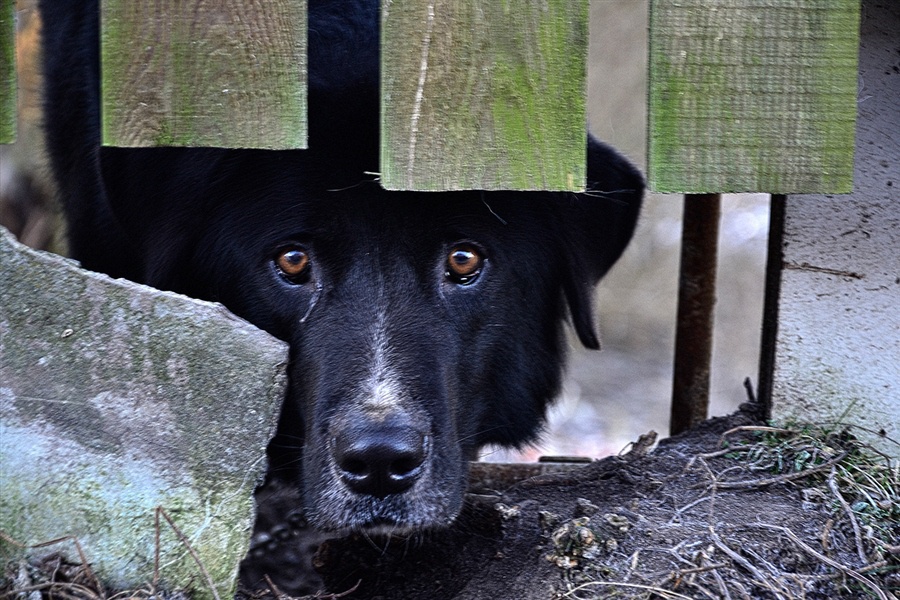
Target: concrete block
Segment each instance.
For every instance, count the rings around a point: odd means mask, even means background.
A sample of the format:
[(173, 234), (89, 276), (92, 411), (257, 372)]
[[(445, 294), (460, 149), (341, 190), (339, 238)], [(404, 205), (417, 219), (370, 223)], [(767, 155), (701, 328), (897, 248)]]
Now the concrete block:
[[(0, 227), (0, 530), (30, 546), (65, 536), (77, 538), (96, 574), (108, 585), (121, 589), (139, 588), (152, 580), (155, 566), (155, 508), (162, 507), (189, 540), (222, 597), (231, 596), (239, 563), (247, 549), (255, 511), (252, 492), (266, 471), (265, 448), (275, 428), (286, 385), (287, 346), (226, 311), (222, 306), (85, 271), (68, 259), (27, 249)], [(185, 589), (201, 599), (214, 595), (183, 542), (161, 518), (159, 571), (164, 589)], [(79, 561), (72, 540), (26, 551), (0, 539), (0, 561), (59, 551), (75, 562)]]

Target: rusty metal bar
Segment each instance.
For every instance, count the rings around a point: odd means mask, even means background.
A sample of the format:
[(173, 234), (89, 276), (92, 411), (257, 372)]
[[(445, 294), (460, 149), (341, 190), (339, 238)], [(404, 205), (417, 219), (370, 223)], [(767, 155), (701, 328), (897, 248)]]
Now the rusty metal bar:
[(773, 379), (775, 365), (781, 278), (784, 260), (783, 243), (785, 212), (787, 199), (786, 195), (772, 195), (770, 201), (770, 219), (767, 252), (765, 295), (762, 323), (762, 334), (758, 381), (757, 397), (767, 419), (771, 414)]
[(684, 197), (683, 223), (672, 401), (670, 424), (670, 434), (677, 434), (705, 420), (708, 414), (714, 306), (716, 299), (716, 273), (718, 237), (722, 197), (718, 194), (689, 194)]

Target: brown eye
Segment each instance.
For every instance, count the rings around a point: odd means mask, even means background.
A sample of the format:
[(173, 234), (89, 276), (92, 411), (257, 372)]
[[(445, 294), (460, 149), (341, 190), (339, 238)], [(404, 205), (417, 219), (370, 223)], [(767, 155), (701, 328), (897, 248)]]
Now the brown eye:
[(277, 267), (283, 276), (293, 283), (302, 283), (307, 273), (309, 267), (310, 261), (308, 254), (304, 251), (298, 248), (289, 248), (282, 251), (277, 257), (275, 262)]
[(446, 277), (455, 283), (462, 284), (466, 284), (470, 283), (476, 279), (480, 273), (483, 265), (484, 259), (477, 249), (469, 245), (460, 245), (452, 247), (447, 257), (446, 272)]

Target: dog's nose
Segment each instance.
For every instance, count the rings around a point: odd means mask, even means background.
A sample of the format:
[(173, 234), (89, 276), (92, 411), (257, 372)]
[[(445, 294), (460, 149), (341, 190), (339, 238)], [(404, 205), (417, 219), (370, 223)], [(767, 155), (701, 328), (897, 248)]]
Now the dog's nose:
[(427, 453), (427, 437), (413, 428), (400, 426), (368, 426), (343, 431), (334, 437), (334, 458), (342, 479), (354, 492), (382, 498), (388, 495), (404, 492), (412, 486), (421, 474)]

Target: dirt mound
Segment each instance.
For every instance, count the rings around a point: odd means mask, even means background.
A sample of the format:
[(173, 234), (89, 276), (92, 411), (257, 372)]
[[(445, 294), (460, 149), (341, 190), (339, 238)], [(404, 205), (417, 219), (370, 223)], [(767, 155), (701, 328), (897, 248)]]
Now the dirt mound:
[[(313, 560), (331, 595), (351, 598), (418, 599), (683, 598), (776, 598), (780, 599), (893, 598), (900, 587), (900, 497), (897, 468), (884, 458), (867, 452), (848, 432), (768, 428), (747, 409), (727, 418), (713, 420), (684, 435), (662, 441), (652, 453), (640, 441), (628, 455), (597, 461), (579, 469), (525, 480), (502, 492), (472, 494), (465, 512), (453, 529), (410, 537), (368, 538), (359, 535), (323, 542)], [(273, 588), (256, 593), (279, 595), (276, 575)]]

